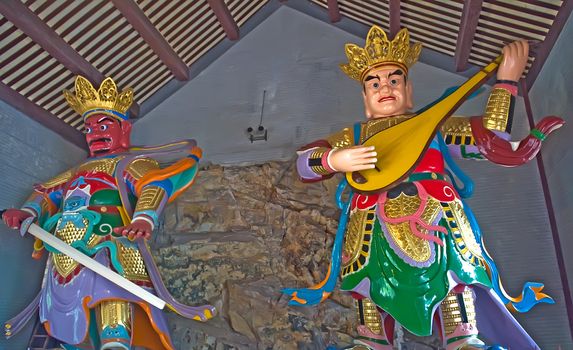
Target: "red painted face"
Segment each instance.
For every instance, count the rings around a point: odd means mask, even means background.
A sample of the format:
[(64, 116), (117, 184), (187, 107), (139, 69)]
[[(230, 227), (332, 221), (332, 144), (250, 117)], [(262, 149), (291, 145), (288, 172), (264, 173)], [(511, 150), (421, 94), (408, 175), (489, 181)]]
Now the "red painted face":
[(90, 152), (91, 157), (107, 155), (126, 152), (130, 145), (130, 140), (131, 124), (128, 122), (119, 122), (118, 120), (107, 115), (100, 114), (96, 114), (88, 117), (85, 121), (85, 127), (86, 139)]

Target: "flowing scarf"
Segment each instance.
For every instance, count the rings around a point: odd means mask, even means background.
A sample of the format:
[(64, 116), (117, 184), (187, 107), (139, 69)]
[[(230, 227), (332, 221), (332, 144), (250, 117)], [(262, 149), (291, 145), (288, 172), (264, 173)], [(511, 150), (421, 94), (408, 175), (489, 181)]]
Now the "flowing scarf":
[[(533, 282), (526, 282), (523, 287), (521, 294), (517, 297), (510, 296), (504, 289), (496, 264), (485, 248), (481, 230), (473, 213), (465, 198), (470, 198), (473, 193), (474, 184), (471, 178), (461, 170), (452, 158), (442, 136), (438, 132), (438, 141), (440, 145), (440, 149), (448, 166), (451, 171), (447, 171), (452, 183), (462, 198), (463, 207), (477, 242), (478, 242), (483, 253), (483, 257), (486, 263), (486, 269), (492, 282), (492, 288), (510, 311), (526, 312), (539, 303), (544, 303), (553, 304), (556, 302), (548, 295), (541, 292), (544, 287), (543, 283)], [(530, 154), (531, 150), (523, 151), (519, 151), (524, 153), (512, 157), (510, 152), (505, 152), (506, 156), (502, 156), (498, 157), (494, 150), (499, 141), (490, 143), (491, 148), (487, 151), (496, 154), (492, 157), (498, 160), (519, 159), (523, 160), (527, 158), (523, 154)], [(485, 134), (490, 136), (493, 135), (496, 139), (503, 140), (490, 131), (485, 133), (481, 116), (473, 118), (479, 121), (479, 125), (474, 129), (474, 124), (472, 121), (472, 130), (481, 130)], [(462, 183), (464, 187), (460, 187), (455, 180), (456, 176)]]

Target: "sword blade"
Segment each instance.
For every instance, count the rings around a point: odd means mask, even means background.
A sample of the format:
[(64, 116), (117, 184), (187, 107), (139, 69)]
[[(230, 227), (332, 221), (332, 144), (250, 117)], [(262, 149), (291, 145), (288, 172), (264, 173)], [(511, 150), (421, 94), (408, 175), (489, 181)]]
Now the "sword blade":
[(163, 300), (111, 270), (105, 266), (65, 243), (55, 236), (33, 223), (31, 223), (27, 231), (31, 234), (79, 263), (94, 272), (152, 305), (160, 309), (164, 308), (167, 303)]

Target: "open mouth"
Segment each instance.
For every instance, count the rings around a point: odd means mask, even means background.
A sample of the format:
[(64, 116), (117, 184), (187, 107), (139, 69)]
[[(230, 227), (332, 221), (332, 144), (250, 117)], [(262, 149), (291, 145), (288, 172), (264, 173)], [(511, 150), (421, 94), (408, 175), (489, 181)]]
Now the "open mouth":
[(89, 146), (91, 146), (98, 143), (104, 144), (104, 145), (112, 141), (111, 140), (110, 138), (99, 138), (97, 139), (92, 140), (89, 142)]

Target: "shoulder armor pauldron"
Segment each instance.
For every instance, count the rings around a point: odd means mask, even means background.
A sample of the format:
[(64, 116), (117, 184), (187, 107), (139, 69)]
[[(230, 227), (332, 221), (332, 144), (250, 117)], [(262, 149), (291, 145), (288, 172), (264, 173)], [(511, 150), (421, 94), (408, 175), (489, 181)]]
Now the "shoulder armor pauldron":
[(56, 187), (63, 184), (67, 182), (72, 178), (75, 173), (74, 169), (70, 169), (43, 183), (39, 184), (39, 189), (48, 189)]
[(126, 170), (135, 180), (139, 180), (149, 172), (153, 170), (159, 169), (159, 164), (156, 160), (149, 158), (138, 158), (131, 162), (126, 169)]
[(331, 135), (326, 139), (329, 144), (330, 144), (332, 148), (340, 148), (349, 147), (353, 145), (353, 137), (352, 130), (349, 128), (344, 128), (344, 129), (336, 133)]

